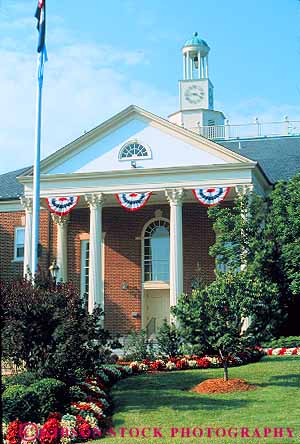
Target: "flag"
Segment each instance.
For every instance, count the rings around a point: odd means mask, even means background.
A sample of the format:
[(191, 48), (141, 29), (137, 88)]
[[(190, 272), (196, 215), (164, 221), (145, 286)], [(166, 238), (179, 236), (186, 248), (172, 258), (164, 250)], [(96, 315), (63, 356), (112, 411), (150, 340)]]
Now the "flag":
[(45, 42), (46, 22), (46, 6), (45, 4), (46, 0), (38, 0), (38, 5), (36, 10), (35, 17), (37, 20), (37, 29), (39, 33), (37, 52), (39, 53), (38, 77), (39, 82), (41, 87), (43, 81), (44, 63), (48, 60)]
[(36, 10), (35, 17), (37, 20), (37, 29), (39, 33), (38, 45), (37, 50), (39, 53), (43, 51), (45, 47), (45, 40), (46, 22), (46, 18), (45, 1), (47, 0), (38, 0), (38, 5)]

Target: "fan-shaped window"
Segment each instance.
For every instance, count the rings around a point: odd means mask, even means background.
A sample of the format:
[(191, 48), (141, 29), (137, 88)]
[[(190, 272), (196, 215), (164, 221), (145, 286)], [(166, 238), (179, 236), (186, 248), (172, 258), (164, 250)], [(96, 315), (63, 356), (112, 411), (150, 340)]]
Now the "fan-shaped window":
[(146, 147), (140, 143), (136, 141), (133, 141), (128, 143), (121, 148), (119, 155), (119, 159), (122, 160), (133, 160), (146, 159), (150, 159), (151, 157), (151, 151), (149, 147)]
[(169, 281), (169, 268), (170, 246), (169, 223), (166, 219), (158, 219), (153, 221), (146, 227), (143, 240), (144, 242), (144, 281)]

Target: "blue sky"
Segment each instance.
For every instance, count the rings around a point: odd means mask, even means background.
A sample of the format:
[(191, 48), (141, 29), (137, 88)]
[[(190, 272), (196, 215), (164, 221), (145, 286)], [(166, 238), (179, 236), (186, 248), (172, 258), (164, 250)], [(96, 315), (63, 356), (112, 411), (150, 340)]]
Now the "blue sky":
[[(178, 109), (178, 80), (182, 74), (181, 46), (196, 31), (210, 46), (210, 77), (215, 87), (215, 108), (221, 110), (233, 123), (250, 122), (257, 116), (264, 121), (281, 120), (285, 114), (295, 120), (300, 120), (300, 2), (296, 0), (226, 0), (191, 0), (187, 2), (175, 0), (118, 0), (107, 2), (96, 0), (83, 1), (47, 0), (47, 44), (49, 60), (45, 67), (42, 158), (132, 103), (136, 104), (164, 117)], [(0, 116), (0, 173), (30, 165), (33, 161), (34, 149), (35, 91), (36, 85), (35, 75), (37, 34), (33, 17), (37, 0), (0, 0), (0, 95), (1, 99)]]

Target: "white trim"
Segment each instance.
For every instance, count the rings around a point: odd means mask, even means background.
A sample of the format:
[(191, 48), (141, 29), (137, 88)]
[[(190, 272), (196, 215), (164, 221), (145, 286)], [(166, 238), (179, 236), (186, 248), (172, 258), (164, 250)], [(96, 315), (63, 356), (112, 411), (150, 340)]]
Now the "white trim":
[(169, 282), (161, 281), (144, 281), (144, 240), (145, 232), (148, 226), (153, 222), (158, 220), (162, 220), (166, 222), (170, 225), (170, 219), (163, 217), (153, 217), (145, 223), (143, 227), (142, 232), (140, 239), (141, 243), (141, 284), (142, 282), (141, 289), (141, 321), (142, 329), (146, 327), (145, 322), (145, 290), (150, 289), (169, 289)]
[[(148, 160), (152, 159), (152, 151), (148, 144), (145, 143), (140, 140), (136, 139), (131, 139), (123, 145), (119, 151), (118, 158), (119, 161), (124, 162), (122, 161), (141, 160)], [(137, 144), (143, 147), (147, 151), (147, 155), (145, 156), (138, 156), (134, 155), (130, 157), (122, 157), (122, 152), (132, 144)]]
[(0, 204), (0, 213), (3, 212), (23, 212), (25, 211), (19, 200), (15, 200), (9, 201), (1, 201)]
[[(85, 281), (83, 280), (84, 262), (86, 251), (87, 246), (89, 242), (89, 236), (88, 238), (80, 240), (80, 292), (81, 296), (83, 296), (85, 292)], [(105, 274), (105, 240), (106, 232), (102, 232), (102, 276), (104, 282)], [(104, 304), (105, 302), (105, 296), (104, 298)]]
[[(178, 188), (191, 189), (199, 186), (204, 187), (233, 186), (247, 184), (252, 184), (253, 177), (251, 171), (257, 167), (255, 163), (251, 165), (239, 165), (235, 164), (205, 166), (175, 167), (169, 168), (144, 170), (134, 169), (116, 172), (98, 173), (88, 173), (64, 175), (47, 176), (43, 176), (41, 180), (41, 198), (55, 196), (59, 193), (62, 195), (74, 194), (79, 195), (89, 194), (95, 192), (100, 192), (106, 194), (113, 194), (123, 192), (130, 192), (134, 189), (140, 192), (155, 191), (163, 191), (167, 188)], [(32, 197), (32, 178), (24, 178), (25, 188), (25, 197)]]
[[(147, 111), (134, 105), (131, 105), (82, 136), (68, 144), (46, 158), (41, 163), (41, 172), (46, 173), (57, 166), (62, 160), (66, 161), (75, 154), (86, 148), (87, 144), (91, 143), (96, 139), (103, 136), (137, 116), (146, 120), (152, 125), (182, 136), (191, 143), (195, 142), (202, 150), (206, 148), (210, 151), (218, 152), (222, 156), (236, 160), (238, 162), (244, 162), (248, 163), (249, 159), (230, 150), (217, 143), (207, 139), (193, 132), (179, 126), (169, 121)], [(29, 175), (32, 174), (32, 168), (25, 172)]]
[(162, 281), (145, 281), (143, 284), (143, 289), (147, 290), (148, 289), (170, 289), (170, 286), (168, 282)]
[(24, 240), (23, 247), (25, 251), (25, 227), (23, 226), (16, 226), (14, 230), (14, 257), (13, 261), (16, 262), (23, 262), (24, 260), (24, 254), (22, 257), (18, 257), (17, 255), (17, 251), (18, 245), (20, 246), (23, 244), (17, 244), (17, 233), (20, 229), (21, 230), (24, 232)]
[[(136, 177), (154, 175), (166, 175), (172, 173), (184, 173), (203, 172), (207, 171), (218, 172), (224, 170), (251, 170), (258, 166), (256, 161), (248, 161), (250, 162), (240, 164), (236, 163), (213, 164), (207, 165), (195, 165), (181, 166), (158, 168), (149, 168), (141, 170), (137, 169), (117, 170), (98, 172), (72, 173), (50, 174), (41, 174), (41, 181), (47, 183), (45, 182), (67, 181), (91, 179), (96, 179), (104, 177), (113, 179), (126, 176)], [(18, 176), (19, 183), (30, 184), (33, 180), (33, 176)]]
[(86, 277), (84, 272), (85, 270), (85, 263), (86, 257), (87, 247), (89, 243), (89, 239), (85, 239), (80, 241), (80, 293), (82, 297), (85, 293), (86, 283)]

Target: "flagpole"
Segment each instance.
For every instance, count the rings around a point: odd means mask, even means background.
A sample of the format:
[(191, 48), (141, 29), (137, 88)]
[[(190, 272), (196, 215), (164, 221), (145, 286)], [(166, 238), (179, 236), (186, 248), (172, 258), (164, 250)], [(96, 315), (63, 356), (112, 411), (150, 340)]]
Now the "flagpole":
[(40, 157), (41, 135), (41, 125), (42, 103), (42, 92), (43, 76), (40, 75), (41, 64), (43, 63), (43, 51), (38, 54), (37, 64), (38, 82), (36, 96), (36, 115), (35, 138), (35, 156), (34, 163), (33, 186), (33, 215), (32, 238), (32, 265), (31, 269), (33, 280), (38, 270), (38, 255), (39, 233), (40, 211)]

